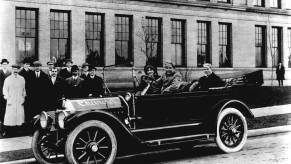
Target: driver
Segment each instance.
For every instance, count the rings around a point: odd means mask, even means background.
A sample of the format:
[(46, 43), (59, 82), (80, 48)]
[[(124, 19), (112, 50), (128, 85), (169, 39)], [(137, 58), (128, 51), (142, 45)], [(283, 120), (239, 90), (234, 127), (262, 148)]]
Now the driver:
[(202, 90), (207, 90), (212, 87), (220, 87), (225, 85), (225, 82), (218, 76), (214, 73), (211, 67), (211, 64), (207, 63), (206, 62), (203, 66), (204, 70), (204, 76), (203, 76), (197, 81), (193, 82), (189, 89), (190, 93), (191, 91)]

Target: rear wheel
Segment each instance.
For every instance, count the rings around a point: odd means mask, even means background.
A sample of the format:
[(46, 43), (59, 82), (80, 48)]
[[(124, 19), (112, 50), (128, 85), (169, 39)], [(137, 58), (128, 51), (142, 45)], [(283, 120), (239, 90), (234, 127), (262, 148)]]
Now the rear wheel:
[(50, 132), (40, 131), (38, 130), (34, 132), (32, 139), (32, 147), (33, 153), (37, 161), (42, 164), (62, 164), (66, 162), (66, 160), (64, 156), (64, 153), (63, 138), (59, 138), (57, 132)]
[(97, 163), (112, 164), (116, 156), (117, 150), (117, 143), (115, 135), (112, 129), (108, 125), (103, 122), (94, 120), (83, 122), (83, 123), (79, 125), (70, 133), (66, 142), (65, 151), (66, 157), (69, 163), (79, 164), (80, 163)]
[(245, 118), (240, 111), (234, 108), (226, 108), (220, 113), (219, 113), (216, 130), (216, 143), (221, 150), (226, 153), (229, 153), (236, 152), (242, 149), (247, 139), (247, 123)]

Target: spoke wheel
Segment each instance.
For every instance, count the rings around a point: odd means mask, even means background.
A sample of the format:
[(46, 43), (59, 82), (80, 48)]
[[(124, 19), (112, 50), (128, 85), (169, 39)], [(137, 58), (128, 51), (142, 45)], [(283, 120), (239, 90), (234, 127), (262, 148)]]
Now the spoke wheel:
[(117, 150), (117, 143), (115, 135), (111, 128), (106, 124), (100, 121), (91, 120), (83, 123), (78, 126), (70, 133), (66, 142), (65, 151), (66, 157), (70, 163), (78, 164), (83, 163), (87, 164), (92, 163), (112, 164), (115, 158)]
[(216, 136), (216, 142), (218, 146), (223, 152), (227, 153), (236, 152), (240, 150), (244, 145), (246, 141), (247, 137), (247, 125), (245, 117), (243, 116), (241, 112), (234, 108), (226, 108), (220, 113), (219, 114), (217, 123)]
[(37, 161), (42, 164), (62, 164), (66, 162), (66, 160), (64, 156), (64, 144), (63, 138), (59, 138), (57, 134), (57, 132), (42, 132), (38, 130), (34, 132), (32, 139), (32, 147), (33, 153)]

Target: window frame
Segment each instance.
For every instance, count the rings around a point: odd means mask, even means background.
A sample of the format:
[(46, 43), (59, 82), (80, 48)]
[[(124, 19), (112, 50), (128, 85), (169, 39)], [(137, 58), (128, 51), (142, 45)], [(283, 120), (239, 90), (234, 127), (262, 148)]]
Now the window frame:
[[(157, 20), (158, 27), (157, 25), (158, 31), (157, 29), (158, 33), (158, 41), (156, 42), (157, 44), (157, 54), (156, 59), (152, 59), (155, 60), (154, 63), (150, 63), (160, 67), (164, 66), (163, 65), (163, 51), (162, 47), (163, 43), (162, 42), (163, 40), (162, 31), (163, 33), (162, 28), (163, 30), (162, 23), (162, 18), (158, 17), (153, 17), (147, 16), (145, 17), (146, 23), (145, 25), (148, 30), (146, 30), (146, 34), (145, 34), (146, 36), (149, 35), (149, 27), (153, 27), (149, 25), (149, 20)], [(146, 52), (147, 62), (149, 62), (149, 60), (147, 56), (148, 52), (147, 43), (148, 45), (147, 39), (146, 41)], [(149, 42), (152, 43), (156, 43), (154, 42)]]
[[(87, 41), (92, 41), (93, 43), (91, 44), (94, 44), (94, 41), (99, 41), (100, 51), (99, 54), (100, 52), (101, 63), (95, 63), (97, 59), (96, 60), (96, 56), (93, 57), (95, 57), (94, 61), (85, 61), (88, 63), (92, 62), (94, 64), (90, 64), (92, 65), (101, 67), (105, 65), (105, 52), (104, 47), (105, 43), (105, 15), (104, 13), (90, 12), (85, 12), (85, 43), (86, 51), (85, 49), (86, 60), (87, 58)], [(89, 33), (93, 33), (93, 37), (95, 32), (94, 30), (95, 24), (97, 24), (97, 28), (98, 28), (98, 24), (101, 24), (100, 31), (97, 29), (96, 33), (100, 33), (100, 38), (99, 40), (97, 39), (87, 38), (87, 24), (92, 22), (87, 22), (86, 16), (97, 16), (97, 22), (99, 19), (98, 17), (100, 16), (101, 21), (96, 23), (95, 23), (94, 18), (93, 19), (93, 31), (88, 31)]]
[[(71, 47), (72, 49), (72, 45), (71, 40), (72, 42), (71, 33), (71, 11), (69, 10), (62, 10), (54, 9), (50, 9), (50, 38), (50, 42), (52, 42), (52, 39), (67, 39), (67, 43), (69, 43), (69, 46), (67, 48), (68, 52), (67, 53), (67, 57), (65, 53), (65, 56), (62, 60), (59, 55), (58, 57), (57, 55), (57, 64), (63, 64), (58, 62), (61, 62), (66, 59), (72, 59), (72, 54), (71, 54), (72, 52)], [(51, 28), (52, 24), (51, 26), (52, 21), (56, 21), (55, 19), (53, 20), (51, 18), (52, 17), (51, 14), (53, 13), (64, 13), (62, 14), (66, 13), (68, 15), (67, 22), (68, 27), (67, 28), (68, 37), (67, 38), (63, 37), (65, 38), (59, 38), (61, 37), (58, 38), (52, 37), (52, 35), (51, 31), (55, 29), (53, 29)], [(50, 52), (50, 57), (52, 61), (53, 55), (52, 57), (52, 52)], [(50, 45), (50, 51), (52, 47), (51, 46), (53, 45)], [(66, 17), (63, 17), (63, 21), (64, 19)], [(59, 46), (58, 44), (58, 48), (59, 50)], [(65, 28), (65, 27), (66, 26), (62, 27)], [(61, 61), (58, 61), (59, 60)]]
[[(256, 68), (266, 68), (267, 66), (267, 54), (266, 56), (267, 48), (267, 27), (264, 25), (255, 25), (255, 48), (259, 47), (263, 48), (262, 49), (263, 52), (260, 53), (264, 54), (264, 57), (261, 65), (257, 65), (257, 63), (254, 64), (256, 64)], [(260, 46), (258, 42), (259, 41), (260, 41), (257, 37), (260, 34), (261, 34), (261, 42), (262, 45)], [(257, 28), (260, 28), (262, 33), (257, 33)]]
[(123, 17), (128, 18), (128, 25), (129, 29), (128, 34), (128, 51), (127, 49), (128, 54), (128, 58), (126, 62), (127, 63), (118, 63), (117, 59), (116, 48), (115, 49), (115, 64), (117, 64), (119, 66), (132, 66), (134, 61), (133, 50), (133, 20), (133, 16), (131, 15), (119, 14), (115, 14), (114, 20), (115, 22), (114, 27), (115, 25), (115, 47), (117, 41), (126, 41), (124, 40), (117, 40), (117, 33), (122, 33), (122, 34), (127, 31), (125, 31), (117, 32), (116, 29), (117, 28), (116, 25), (117, 17)]
[[(219, 32), (219, 67), (222, 68), (232, 68), (233, 66), (233, 62), (232, 45), (232, 24), (230, 23), (220, 22), (218, 23), (219, 25), (219, 30), (218, 28)], [(226, 54), (230, 59), (229, 58), (230, 62), (229, 65), (221, 65), (224, 64), (220, 61), (222, 60), (220, 54), (221, 45), (222, 46), (226, 46)], [(225, 25), (227, 29), (227, 31), (225, 32), (221, 31), (221, 25)], [(221, 38), (221, 33), (226, 33), (226, 39), (225, 39)], [(224, 44), (225, 40), (226, 40), (227, 44)]]
[[(275, 58), (271, 60), (274, 60), (273, 67), (275, 67), (280, 62), (284, 63), (283, 62), (283, 52), (282, 54), (283, 47), (282, 47), (283, 45), (282, 40), (283, 42), (282, 38), (283, 39), (282, 35), (283, 31), (282, 27), (276, 26), (272, 26), (271, 29), (271, 53), (273, 52), (273, 48), (277, 48), (279, 53), (279, 56), (278, 54), (277, 59)], [(274, 42), (276, 38), (277, 45), (276, 46), (278, 47), (274, 47)], [(277, 35), (274, 34), (274, 29), (277, 29)], [(277, 60), (277, 64), (276, 62)]]
[[(211, 48), (211, 23), (210, 21), (206, 21), (198, 20), (197, 23), (198, 26), (197, 31), (197, 67), (203, 67), (203, 63), (201, 64), (199, 64), (198, 55), (198, 47), (201, 45), (206, 45), (206, 56), (205, 60), (206, 59), (204, 63), (212, 63)], [(200, 40), (199, 37), (200, 36), (199, 33), (199, 24), (201, 23), (205, 23), (206, 27), (206, 36), (207, 34), (206, 38), (207, 42), (206, 44), (202, 44), (202, 42), (200, 45), (199, 40)]]
[[(186, 20), (182, 19), (176, 19), (172, 18), (171, 21), (171, 46), (175, 45), (173, 44), (180, 44), (182, 49), (181, 59), (182, 63), (179, 65), (178, 65), (175, 63), (174, 62), (175, 66), (180, 67), (186, 66), (187, 61), (186, 52)], [(173, 22), (180, 22), (181, 24), (181, 28), (180, 35), (179, 35), (176, 33), (178, 35), (174, 35), (173, 32)], [(179, 40), (181, 40), (181, 43), (180, 43), (175, 43), (174, 39), (177, 42), (177, 40), (177, 39)], [(175, 39), (173, 38), (174, 36), (178, 37), (179, 36), (182, 38), (177, 38)], [(175, 58), (176, 56), (178, 54), (175, 54)], [(176, 28), (174, 29), (178, 29), (180, 28)], [(173, 57), (172, 55), (171, 57)]]
[[(26, 48), (26, 42), (27, 38), (34, 38), (35, 45), (34, 46), (35, 50), (34, 51), (34, 57), (28, 57), (31, 58), (33, 60), (38, 60), (39, 58), (39, 24), (39, 10), (38, 8), (22, 7), (15, 7), (15, 38), (17, 42), (17, 38), (24, 38), (25, 40), (25, 50)], [(17, 28), (21, 28), (22, 27), (17, 27), (17, 19), (21, 19), (21, 17), (19, 18), (17, 18), (17, 10), (24, 10), (26, 16), (26, 11), (34, 11), (35, 13), (35, 19), (28, 19), (31, 20), (35, 20), (35, 28), (29, 28), (31, 31), (31, 29), (35, 29), (35, 35), (34, 37), (30, 37), (26, 36), (26, 31), (24, 37), (20, 36), (20, 35), (18, 36)], [(25, 16), (24, 15), (25, 25), (24, 29), (26, 30), (27, 22), (26, 23), (27, 17)], [(17, 52), (18, 50), (16, 45), (15, 46), (15, 53), (18, 54)], [(20, 63), (23, 61), (17, 61), (17, 59), (16, 58), (16, 63)], [(25, 51), (25, 55), (27, 53), (26, 49)], [(16, 44), (18, 43), (14, 43)], [(25, 56), (24, 58), (26, 58)]]

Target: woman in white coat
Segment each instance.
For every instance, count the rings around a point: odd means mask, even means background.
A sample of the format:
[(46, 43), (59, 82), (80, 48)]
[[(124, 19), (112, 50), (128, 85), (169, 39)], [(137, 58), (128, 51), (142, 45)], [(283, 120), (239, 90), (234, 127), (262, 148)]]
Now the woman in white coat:
[(22, 126), (24, 122), (24, 108), (23, 104), (25, 99), (26, 94), (25, 87), (25, 81), (23, 77), (18, 74), (19, 70), (19, 66), (13, 64), (12, 69), (12, 74), (5, 79), (3, 87), (3, 95), (7, 102), (6, 106), (6, 110), (4, 118), (4, 124), (6, 131), (8, 134), (13, 131), (13, 132), (17, 132), (19, 131), (18, 127)]

